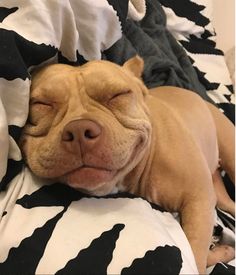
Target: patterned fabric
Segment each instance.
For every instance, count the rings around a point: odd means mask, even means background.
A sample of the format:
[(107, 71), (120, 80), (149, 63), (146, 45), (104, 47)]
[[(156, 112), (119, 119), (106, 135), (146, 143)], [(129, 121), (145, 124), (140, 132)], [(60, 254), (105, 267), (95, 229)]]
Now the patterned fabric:
[[(147, 0), (145, 9), (145, 1), (111, 0), (66, 0), (30, 0), (24, 1), (10, 0), (1, 0), (0, 7), (0, 191), (0, 231), (0, 274), (143, 274), (197, 274), (196, 266), (190, 246), (178, 222), (178, 217), (166, 212), (158, 206), (151, 204), (144, 199), (124, 194), (102, 198), (88, 197), (67, 187), (57, 183), (52, 184), (37, 178), (25, 167), (17, 142), (28, 115), (30, 76), (33, 68), (50, 63), (66, 63), (74, 65), (80, 65), (91, 59), (107, 59), (120, 64), (135, 54), (140, 54), (145, 60), (144, 82), (148, 86), (172, 85), (192, 89), (206, 99), (214, 102), (233, 120), (233, 98), (231, 82), (224, 62), (223, 53), (215, 48), (215, 34), (210, 21), (209, 0), (193, 1), (188, 0), (178, 1), (161, 0), (162, 8), (158, 0)], [(217, 222), (223, 229), (223, 236), (232, 244), (234, 240), (230, 219), (218, 211), (216, 218)], [(208, 272), (216, 273), (225, 266), (217, 265)], [(139, 22), (134, 21), (142, 18), (146, 11), (145, 17)], [(233, 268), (229, 265), (227, 271)]]
[[(199, 80), (205, 87), (208, 95), (213, 101), (225, 114), (234, 123), (235, 115), (235, 99), (232, 82), (225, 61), (223, 52), (216, 48), (216, 35), (211, 20), (212, 11), (211, 9), (212, 5), (211, 1), (201, 0), (202, 1), (196, 0), (191, 1), (187, 0), (182, 0), (180, 5), (178, 1), (164, 0), (160, 0), (167, 15), (167, 27), (178, 41), (182, 44), (188, 55), (198, 75)], [(203, 5), (207, 3), (207, 7)]]
[(180, 270), (186, 274), (196, 274), (196, 268), (191, 249), (179, 224), (170, 213), (165, 212), (160, 208), (140, 198), (136, 198), (127, 194), (121, 194), (99, 198), (90, 198), (66, 186), (59, 184), (45, 185), (45, 181), (41, 181), (33, 177), (27, 169), (23, 173), (15, 178), (9, 188), (7, 195), (0, 194), (1, 204), (4, 208), (5, 212), (0, 224), (1, 239), (0, 254), (0, 274), (107, 274), (126, 274), (135, 273), (146, 274), (145, 270), (150, 273), (161, 274), (179, 274)]

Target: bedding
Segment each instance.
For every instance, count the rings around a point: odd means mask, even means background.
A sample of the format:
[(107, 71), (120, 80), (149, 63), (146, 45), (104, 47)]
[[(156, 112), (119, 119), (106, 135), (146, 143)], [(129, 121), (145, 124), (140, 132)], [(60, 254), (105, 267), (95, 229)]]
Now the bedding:
[[(0, 274), (133, 274), (196, 274), (197, 272), (191, 249), (179, 224), (177, 214), (167, 212), (157, 205), (151, 204), (144, 199), (123, 193), (100, 198), (87, 196), (58, 183), (50, 183), (34, 176), (25, 166), (17, 142), (28, 115), (28, 107), (31, 72), (42, 65), (60, 62), (79, 66), (92, 59), (105, 59), (121, 64), (133, 55), (138, 54), (144, 58), (145, 64), (143, 79), (148, 88), (164, 85), (178, 86), (192, 90), (219, 107), (230, 119), (234, 122), (234, 96), (232, 83), (224, 59), (223, 52), (216, 48), (214, 28), (211, 23), (211, 0), (194, 0), (172, 1), (168, 0), (126, 1), (104, 0), (94, 1), (76, 0), (61, 1), (32, 1), (2, 0), (0, 6), (0, 188)], [(232, 217), (218, 209), (216, 213), (216, 228), (224, 241), (233, 245), (234, 241), (234, 221)], [(208, 274), (216, 274), (223, 269), (224, 274), (234, 274), (234, 262), (227, 264), (218, 264), (208, 269)]]

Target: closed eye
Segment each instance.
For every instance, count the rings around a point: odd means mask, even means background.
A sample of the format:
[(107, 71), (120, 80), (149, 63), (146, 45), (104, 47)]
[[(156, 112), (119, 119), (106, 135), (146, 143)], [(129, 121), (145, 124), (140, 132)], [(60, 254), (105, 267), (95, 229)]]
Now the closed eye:
[(33, 100), (35, 99), (31, 100), (30, 105), (33, 107), (49, 108), (53, 108), (52, 107), (53, 104), (48, 102), (37, 100)]
[(129, 91), (123, 91), (115, 94), (109, 99), (112, 100), (118, 98), (122, 96), (128, 95), (132, 93), (131, 90), (127, 90)]
[(33, 97), (30, 99), (30, 104), (39, 104), (46, 105), (50, 105), (49, 101), (48, 103), (47, 100), (37, 98)]
[(30, 105), (28, 121), (31, 125), (36, 126), (42, 118), (51, 113), (52, 113), (53, 108), (53, 104), (48, 102), (37, 100), (33, 100), (35, 99), (31, 100)]

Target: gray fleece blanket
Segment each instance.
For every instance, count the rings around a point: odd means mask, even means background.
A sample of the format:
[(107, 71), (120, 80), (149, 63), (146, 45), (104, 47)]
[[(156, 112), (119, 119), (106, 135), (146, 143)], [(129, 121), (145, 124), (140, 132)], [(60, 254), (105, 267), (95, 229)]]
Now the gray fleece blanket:
[(154, 0), (146, 0), (146, 15), (141, 22), (136, 22), (132, 20), (128, 20), (124, 23), (122, 38), (118, 41), (110, 48), (104, 52), (104, 58), (119, 64), (123, 64), (128, 59), (136, 54), (140, 55), (145, 60), (145, 67), (143, 77), (145, 84), (150, 88), (161, 86), (176, 86), (195, 91), (205, 99), (209, 99), (206, 93), (206, 88), (201, 84), (189, 58), (181, 45), (179, 44), (166, 27), (166, 16), (159, 2)]

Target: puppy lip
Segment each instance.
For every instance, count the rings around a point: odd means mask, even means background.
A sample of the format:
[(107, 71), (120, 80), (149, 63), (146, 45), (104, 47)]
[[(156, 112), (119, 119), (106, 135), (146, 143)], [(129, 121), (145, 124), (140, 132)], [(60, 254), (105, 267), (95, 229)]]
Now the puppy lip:
[(95, 189), (105, 182), (108, 182), (112, 180), (117, 173), (117, 170), (110, 170), (102, 167), (98, 167), (86, 165), (83, 165), (65, 174), (62, 178), (62, 180), (64, 179), (66, 183), (72, 187), (77, 188), (83, 189), (89, 191)]
[(85, 164), (80, 167), (74, 170), (76, 170), (85, 168), (89, 168), (98, 170), (110, 172), (114, 171), (114, 170), (103, 167), (101, 167), (93, 165), (87, 165)]
[(64, 177), (66, 177), (74, 173), (79, 172), (83, 170), (89, 170), (87, 171), (91, 170), (96, 171), (112, 173), (112, 172), (116, 171), (118, 171), (114, 169), (114, 170), (103, 167), (99, 167), (99, 166), (83, 164), (83, 165), (80, 166), (70, 171), (66, 172), (63, 176)]

